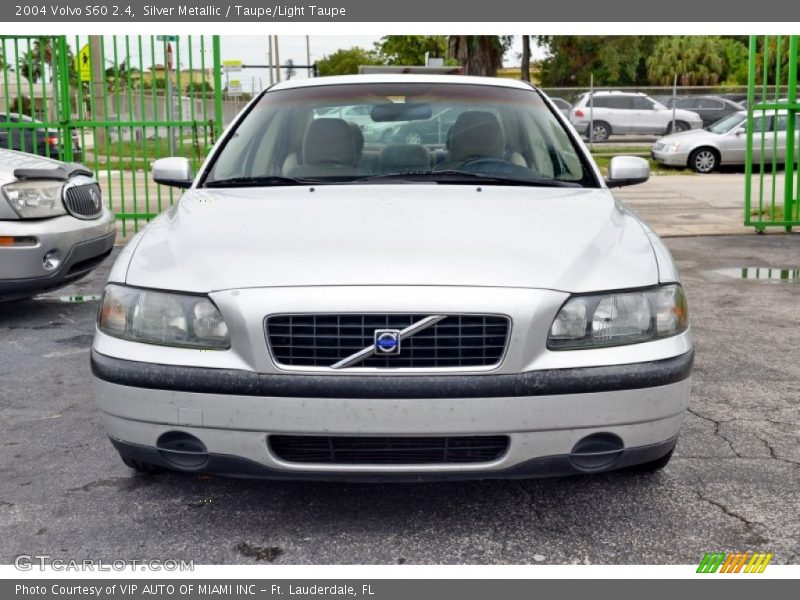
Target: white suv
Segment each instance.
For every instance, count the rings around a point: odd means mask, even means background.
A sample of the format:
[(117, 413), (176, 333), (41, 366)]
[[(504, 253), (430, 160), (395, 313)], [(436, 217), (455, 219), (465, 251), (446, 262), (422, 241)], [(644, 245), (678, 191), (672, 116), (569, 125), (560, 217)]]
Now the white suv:
[[(570, 121), (577, 130), (589, 136), (590, 115), (592, 123), (594, 141), (605, 141), (613, 134), (660, 134), (672, 132), (673, 109), (666, 107), (642, 93), (611, 91), (594, 92), (592, 106), (590, 111), (591, 92), (583, 94), (570, 112)], [(674, 111), (675, 124), (674, 129), (679, 132), (702, 127), (702, 120), (698, 114), (687, 110), (678, 109)]]

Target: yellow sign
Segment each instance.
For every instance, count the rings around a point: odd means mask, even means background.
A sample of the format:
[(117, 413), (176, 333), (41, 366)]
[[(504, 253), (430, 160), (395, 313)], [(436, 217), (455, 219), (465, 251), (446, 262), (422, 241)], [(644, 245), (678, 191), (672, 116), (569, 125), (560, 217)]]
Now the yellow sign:
[(75, 58), (75, 69), (79, 74), (80, 81), (91, 81), (91, 53), (89, 44), (85, 44), (80, 50), (78, 54)]
[(227, 73), (230, 72), (238, 72), (242, 70), (243, 60), (234, 60), (230, 59), (228, 60), (223, 60), (222, 65), (223, 71)]

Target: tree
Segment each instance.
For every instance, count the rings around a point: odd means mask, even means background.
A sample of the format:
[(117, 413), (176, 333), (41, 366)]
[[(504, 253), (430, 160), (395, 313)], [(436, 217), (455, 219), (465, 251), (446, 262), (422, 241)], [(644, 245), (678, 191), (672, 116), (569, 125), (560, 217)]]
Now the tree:
[(646, 60), (648, 76), (651, 83), (657, 85), (669, 85), (673, 83), (674, 75), (678, 76), (678, 84), (683, 86), (700, 85), (717, 85), (724, 79), (726, 72), (726, 62), (723, 57), (723, 46), (718, 36), (667, 36), (659, 39), (650, 55)]
[(464, 75), (494, 76), (502, 66), (503, 55), (510, 45), (510, 36), (461, 36), (450, 36), (448, 42), (448, 56), (457, 60), (462, 64)]
[(521, 75), (521, 79), (524, 81), (530, 82), (530, 59), (531, 55), (530, 40), (530, 35), (522, 35)]
[(593, 74), (595, 85), (647, 85), (647, 74), (645, 60), (657, 38), (653, 36), (536, 36), (537, 45), (546, 50), (548, 56), (542, 62), (541, 84), (545, 86), (587, 86)]
[(382, 60), (377, 56), (375, 52), (358, 47), (353, 47), (349, 49), (341, 49), (317, 62), (318, 75), (323, 76), (351, 74), (357, 74), (359, 65), (375, 65), (384, 64)]
[(289, 58), (286, 62), (285, 75), (286, 80), (291, 80), (296, 74), (296, 69), (294, 68), (294, 64), (293, 59)]
[(433, 36), (411, 35), (405, 36), (397, 35), (383, 36), (380, 41), (375, 43), (375, 51), (385, 64), (409, 66), (424, 65), (426, 52), (433, 57), (444, 57), (447, 52), (448, 43), (447, 36)]

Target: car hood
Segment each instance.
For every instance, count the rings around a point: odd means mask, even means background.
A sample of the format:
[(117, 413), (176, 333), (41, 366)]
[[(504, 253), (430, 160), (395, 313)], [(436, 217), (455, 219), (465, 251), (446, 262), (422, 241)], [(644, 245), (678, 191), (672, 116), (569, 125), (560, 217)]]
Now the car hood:
[(704, 129), (696, 129), (672, 134), (659, 138), (656, 143), (672, 144), (673, 143), (681, 143), (702, 138), (715, 137), (719, 135), (708, 131)]
[(195, 292), (254, 287), (285, 286), (388, 285), (492, 286), (542, 288), (575, 292), (655, 285), (659, 279), (652, 246), (639, 221), (617, 205), (608, 189), (550, 188), (397, 184), (299, 187), (205, 189), (189, 190), (172, 209), (151, 223), (137, 246), (127, 270), (126, 282), (130, 285)]
[(0, 185), (17, 180), (13, 173), (17, 169), (23, 168), (32, 169), (51, 169), (64, 163), (55, 160), (27, 153), (12, 150), (0, 149)]

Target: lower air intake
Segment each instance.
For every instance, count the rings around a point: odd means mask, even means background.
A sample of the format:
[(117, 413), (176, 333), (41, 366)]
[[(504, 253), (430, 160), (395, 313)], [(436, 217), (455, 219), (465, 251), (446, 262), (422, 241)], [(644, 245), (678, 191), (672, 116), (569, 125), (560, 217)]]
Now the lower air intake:
[(282, 461), (297, 463), (367, 465), (461, 464), (489, 462), (500, 458), (508, 448), (509, 438), (505, 436), (419, 437), (368, 437), (298, 436), (277, 435), (269, 437), (270, 450)]

